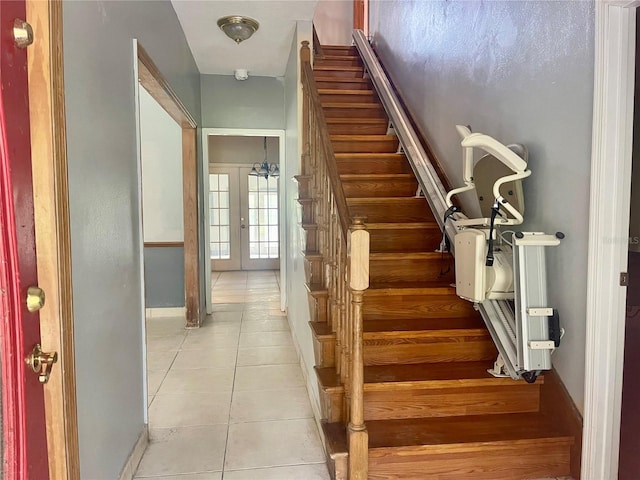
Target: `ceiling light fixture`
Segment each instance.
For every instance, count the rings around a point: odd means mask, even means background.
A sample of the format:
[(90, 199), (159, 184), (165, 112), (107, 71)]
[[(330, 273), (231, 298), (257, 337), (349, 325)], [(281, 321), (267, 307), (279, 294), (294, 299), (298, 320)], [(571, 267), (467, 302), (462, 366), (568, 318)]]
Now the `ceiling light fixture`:
[(256, 20), (243, 16), (234, 15), (230, 16), (226, 16), (218, 19), (217, 23), (224, 33), (238, 44), (245, 40), (249, 39), (259, 28), (259, 24)]
[(279, 168), (277, 164), (269, 164), (267, 161), (267, 137), (264, 137), (264, 159), (262, 163), (255, 163), (250, 171), (249, 175), (263, 177), (266, 179), (270, 176), (275, 178), (279, 178)]

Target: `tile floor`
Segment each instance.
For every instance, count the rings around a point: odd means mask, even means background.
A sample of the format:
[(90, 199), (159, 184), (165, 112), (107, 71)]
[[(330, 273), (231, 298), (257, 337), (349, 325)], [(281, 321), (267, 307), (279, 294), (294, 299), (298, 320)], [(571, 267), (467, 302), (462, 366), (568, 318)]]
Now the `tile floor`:
[(279, 311), (279, 272), (215, 272), (212, 278), (214, 313), (198, 330), (184, 330), (182, 318), (154, 318), (147, 321), (149, 409), (150, 444), (139, 465), (135, 477), (168, 480), (329, 480), (324, 454), (285, 314)]

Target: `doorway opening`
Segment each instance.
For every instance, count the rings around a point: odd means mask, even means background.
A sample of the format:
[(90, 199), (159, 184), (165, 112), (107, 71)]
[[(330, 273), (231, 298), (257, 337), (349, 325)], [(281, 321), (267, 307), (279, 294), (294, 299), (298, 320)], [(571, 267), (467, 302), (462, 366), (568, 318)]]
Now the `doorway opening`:
[[(212, 276), (217, 278), (220, 272), (233, 271), (280, 270), (279, 278), (284, 284), (286, 251), (284, 228), (286, 218), (284, 204), (286, 180), (280, 177), (280, 171), (284, 171), (284, 130), (203, 129), (203, 172), (207, 180), (205, 189), (209, 191), (205, 199), (205, 239), (209, 254), (207, 260), (211, 272), (211, 276), (207, 275), (206, 297), (207, 313), (213, 312)], [(286, 305), (286, 289), (280, 289), (280, 309), (284, 312)]]

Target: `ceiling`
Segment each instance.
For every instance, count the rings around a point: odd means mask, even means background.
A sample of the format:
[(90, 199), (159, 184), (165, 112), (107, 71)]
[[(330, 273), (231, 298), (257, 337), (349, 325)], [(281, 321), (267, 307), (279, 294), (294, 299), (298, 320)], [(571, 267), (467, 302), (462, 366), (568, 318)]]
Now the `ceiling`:
[[(250, 76), (284, 76), (297, 20), (311, 21), (317, 4), (316, 0), (171, 0), (201, 74), (213, 74), (232, 75), (235, 69), (247, 69)], [(228, 15), (241, 15), (251, 17), (260, 23), (259, 28), (251, 38), (239, 44), (227, 37), (217, 26), (217, 19)]]

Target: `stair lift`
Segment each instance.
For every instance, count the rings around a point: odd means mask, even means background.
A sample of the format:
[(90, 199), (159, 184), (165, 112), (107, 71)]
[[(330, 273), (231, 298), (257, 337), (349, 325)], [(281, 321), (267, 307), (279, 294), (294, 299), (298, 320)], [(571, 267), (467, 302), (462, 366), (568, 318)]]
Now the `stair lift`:
[[(449, 191), (445, 200), (448, 208), (443, 222), (452, 221), (456, 232), (454, 239), (456, 290), (458, 296), (472, 302), (483, 318), (499, 353), (493, 369), (488, 372), (495, 376), (507, 376), (533, 383), (541, 371), (551, 369), (551, 353), (559, 346), (563, 331), (560, 327), (557, 312), (547, 304), (545, 248), (560, 245), (563, 234), (550, 235), (539, 232), (518, 232), (506, 229), (523, 223), (524, 204), (521, 181), (532, 173), (527, 168), (527, 151), (522, 145), (504, 145), (488, 135), (472, 133), (469, 127), (457, 126), (457, 131), (462, 136), (464, 186)], [(476, 190), (482, 217), (468, 219), (452, 201), (452, 196)], [(483, 151), (484, 155), (474, 164), (474, 148)]]

